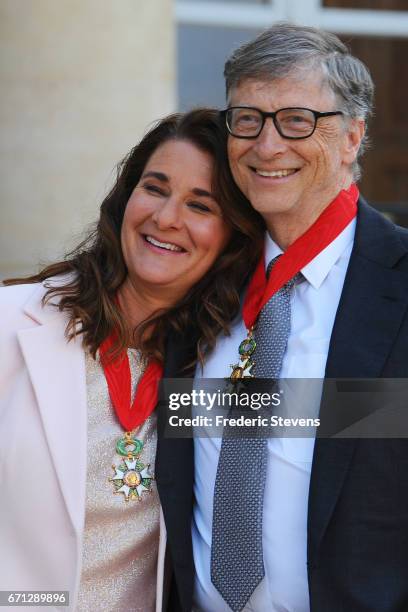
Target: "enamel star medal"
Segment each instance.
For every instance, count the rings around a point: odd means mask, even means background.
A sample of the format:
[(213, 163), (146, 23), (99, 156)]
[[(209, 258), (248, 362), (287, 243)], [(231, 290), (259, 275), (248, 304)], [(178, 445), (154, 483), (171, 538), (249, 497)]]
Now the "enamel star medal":
[(140, 500), (143, 492), (147, 491), (151, 491), (151, 483), (154, 477), (149, 470), (150, 465), (145, 465), (139, 460), (139, 456), (143, 448), (143, 442), (133, 437), (131, 432), (125, 432), (124, 436), (118, 440), (116, 447), (116, 451), (123, 459), (119, 465), (111, 465), (116, 474), (108, 480), (113, 483), (115, 489), (114, 493), (122, 493), (126, 502), (130, 500)]
[(115, 359), (109, 358), (109, 353), (115, 342), (115, 334), (113, 333), (102, 343), (99, 349), (101, 361), (108, 387), (110, 399), (119, 421), (125, 431), (124, 435), (116, 442), (116, 452), (121, 458), (117, 465), (112, 465), (115, 474), (108, 479), (113, 485), (115, 494), (119, 493), (123, 494), (125, 501), (141, 499), (143, 493), (151, 490), (151, 485), (154, 477), (150, 470), (150, 464), (144, 464), (140, 458), (143, 447), (143, 442), (132, 435), (132, 431), (146, 421), (153, 411), (157, 403), (159, 383), (161, 379), (163, 370), (162, 365), (155, 362), (150, 362), (139, 381), (133, 402), (131, 402), (131, 377), (128, 354), (125, 350)]

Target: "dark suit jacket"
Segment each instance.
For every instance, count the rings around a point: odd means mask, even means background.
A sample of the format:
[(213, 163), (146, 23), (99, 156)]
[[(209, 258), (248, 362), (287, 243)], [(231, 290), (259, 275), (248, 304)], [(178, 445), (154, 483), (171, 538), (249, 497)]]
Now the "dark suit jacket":
[[(320, 439), (316, 440), (313, 459), (308, 510), (308, 572), (311, 612), (408, 612), (408, 439)], [(408, 231), (394, 225), (360, 199), (355, 241), (332, 333), (326, 369), (326, 378), (408, 378)], [(169, 440), (162, 437), (159, 441), (156, 469), (158, 487), (168, 531), (168, 544), (173, 567), (174, 582), (169, 610), (191, 611), (194, 572), (192, 554), (191, 527), (193, 496), (193, 440)], [(165, 376), (176, 377), (185, 358), (185, 352), (192, 349), (179, 344), (169, 349)]]

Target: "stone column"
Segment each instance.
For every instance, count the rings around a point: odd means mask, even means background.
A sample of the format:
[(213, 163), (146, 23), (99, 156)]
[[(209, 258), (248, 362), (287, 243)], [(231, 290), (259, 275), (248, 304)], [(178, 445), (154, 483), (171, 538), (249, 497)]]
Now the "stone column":
[(39, 263), (47, 263), (60, 257), (79, 241), (88, 224), (97, 218), (99, 205), (112, 181), (114, 166), (139, 139), (150, 122), (175, 109), (175, 37), (172, 0), (0, 0), (0, 85), (1, 89), (0, 116), (1, 141), (0, 148), (0, 277), (37, 272)]

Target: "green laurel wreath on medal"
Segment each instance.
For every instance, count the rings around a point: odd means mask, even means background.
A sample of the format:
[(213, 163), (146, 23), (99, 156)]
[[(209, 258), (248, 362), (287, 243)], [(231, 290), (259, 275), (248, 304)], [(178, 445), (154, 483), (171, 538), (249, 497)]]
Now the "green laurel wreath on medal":
[(132, 437), (131, 432), (125, 432), (124, 436), (117, 441), (116, 447), (116, 451), (120, 456), (124, 458), (119, 465), (111, 465), (116, 474), (108, 480), (113, 483), (115, 489), (114, 493), (122, 493), (126, 502), (130, 500), (140, 500), (144, 491), (151, 491), (151, 484), (154, 477), (149, 471), (150, 465), (145, 465), (138, 459), (143, 447), (142, 441)]
[(251, 358), (256, 348), (256, 342), (253, 336), (254, 331), (254, 327), (251, 327), (248, 332), (247, 336), (240, 344), (238, 348), (240, 359), (238, 363), (229, 365), (232, 369), (230, 376), (230, 381), (234, 383), (243, 379), (254, 378), (254, 374), (252, 373), (252, 369), (255, 365), (255, 361)]

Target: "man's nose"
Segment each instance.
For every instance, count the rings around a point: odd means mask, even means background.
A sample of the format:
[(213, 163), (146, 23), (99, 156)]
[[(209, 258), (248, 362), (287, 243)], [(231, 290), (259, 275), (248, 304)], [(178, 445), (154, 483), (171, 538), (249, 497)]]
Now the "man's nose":
[(259, 136), (256, 139), (253, 147), (260, 159), (268, 159), (273, 156), (281, 154), (285, 152), (287, 148), (287, 141), (279, 134), (271, 117), (268, 117)]
[(159, 230), (172, 229), (179, 229), (182, 225), (182, 204), (178, 198), (174, 196), (171, 196), (160, 202), (152, 217)]

